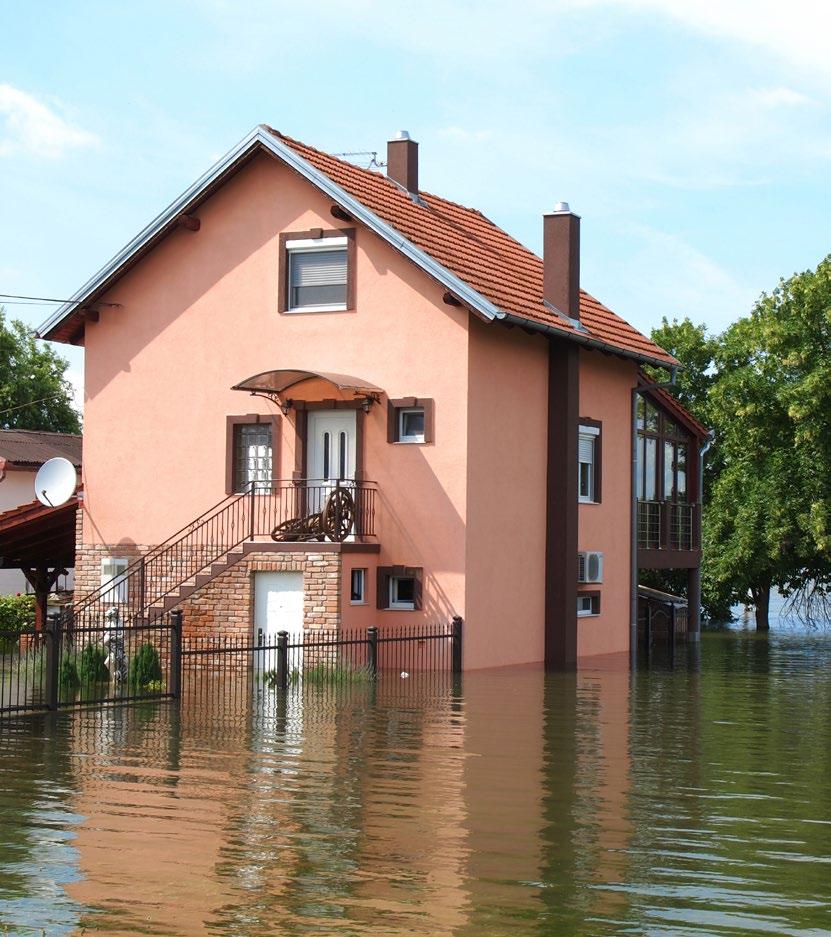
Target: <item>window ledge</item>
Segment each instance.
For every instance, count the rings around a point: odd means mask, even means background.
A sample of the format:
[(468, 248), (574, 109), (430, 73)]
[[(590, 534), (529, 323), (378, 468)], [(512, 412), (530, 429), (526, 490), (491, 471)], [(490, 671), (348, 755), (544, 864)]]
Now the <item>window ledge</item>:
[(297, 307), (286, 309), (283, 314), (292, 315), (302, 314), (323, 313), (342, 312), (355, 311), (346, 304), (337, 304), (329, 306), (317, 306)]

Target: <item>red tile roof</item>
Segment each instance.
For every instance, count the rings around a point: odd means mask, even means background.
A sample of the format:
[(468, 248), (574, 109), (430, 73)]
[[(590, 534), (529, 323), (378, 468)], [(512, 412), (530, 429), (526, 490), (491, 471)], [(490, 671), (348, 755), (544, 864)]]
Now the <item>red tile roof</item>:
[(9, 568), (43, 565), (52, 566), (73, 566), (75, 553), (75, 517), (79, 504), (77, 496), (73, 496), (69, 501), (57, 507), (47, 507), (36, 500), (0, 513), (0, 534), (2, 538), (3, 568)]
[[(543, 261), (478, 211), (425, 192), (419, 192), (420, 205), (399, 186), (380, 173), (356, 166), (293, 139), (269, 127), (272, 134), (425, 252), (502, 310), (515, 315), (579, 337), (580, 333), (561, 318), (543, 306)], [(580, 317), (589, 337), (624, 352), (671, 365), (678, 363), (673, 357), (585, 291), (580, 291)]]

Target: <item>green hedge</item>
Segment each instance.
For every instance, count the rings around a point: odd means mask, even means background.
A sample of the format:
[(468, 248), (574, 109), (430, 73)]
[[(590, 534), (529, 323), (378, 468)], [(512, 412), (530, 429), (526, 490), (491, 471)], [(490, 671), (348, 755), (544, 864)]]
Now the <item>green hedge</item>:
[(19, 595), (0, 595), (0, 631), (5, 631), (17, 633), (21, 631), (34, 628), (36, 610), (35, 597), (31, 595)]

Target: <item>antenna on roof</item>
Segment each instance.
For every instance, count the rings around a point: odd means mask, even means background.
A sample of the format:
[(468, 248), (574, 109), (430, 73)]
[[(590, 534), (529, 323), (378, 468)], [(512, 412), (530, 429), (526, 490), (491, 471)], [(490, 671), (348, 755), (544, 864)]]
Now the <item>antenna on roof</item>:
[(386, 163), (378, 161), (378, 151), (350, 151), (331, 154), (334, 156), (341, 158), (366, 157), (370, 157), (369, 164), (364, 168), (382, 168), (386, 166)]

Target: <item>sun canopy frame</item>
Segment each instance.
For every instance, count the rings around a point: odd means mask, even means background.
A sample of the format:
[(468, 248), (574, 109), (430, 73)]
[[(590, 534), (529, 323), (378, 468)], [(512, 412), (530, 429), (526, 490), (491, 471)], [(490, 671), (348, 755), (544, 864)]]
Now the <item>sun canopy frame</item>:
[(378, 401), (383, 390), (370, 382), (348, 375), (297, 369), (277, 369), (258, 373), (233, 386), (233, 390), (246, 391), (252, 394), (265, 396), (279, 401), (289, 389), (309, 380), (322, 380), (330, 384), (339, 391), (350, 391), (356, 396)]

